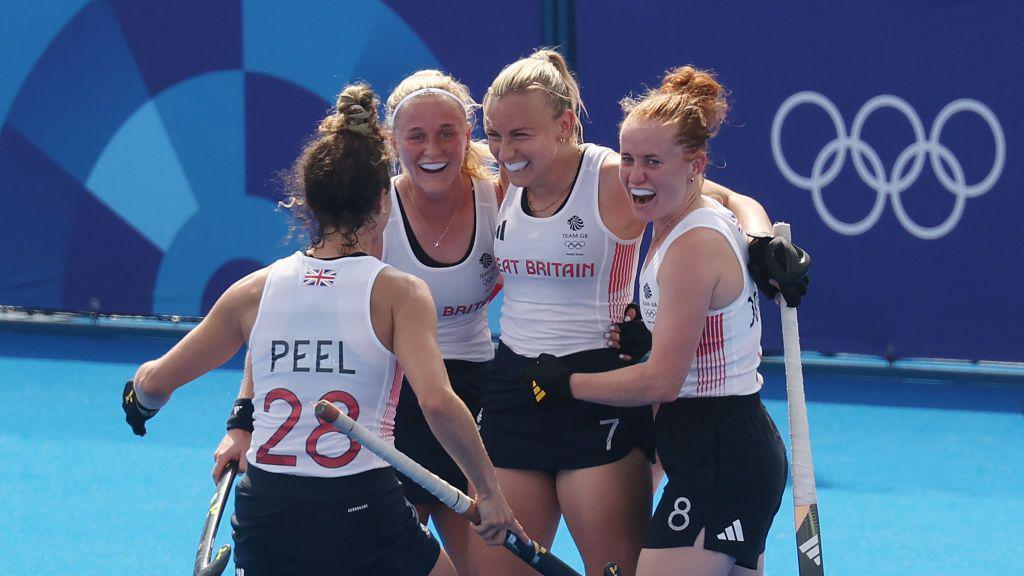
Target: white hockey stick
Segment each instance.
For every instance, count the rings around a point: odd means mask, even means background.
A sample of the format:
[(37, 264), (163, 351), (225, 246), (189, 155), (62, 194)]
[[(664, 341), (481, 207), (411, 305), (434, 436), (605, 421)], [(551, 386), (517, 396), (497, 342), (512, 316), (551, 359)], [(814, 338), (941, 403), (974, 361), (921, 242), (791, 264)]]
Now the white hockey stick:
[[(804, 392), (797, 309), (788, 306), (780, 293), (777, 298), (780, 306), (782, 327), (792, 455), (791, 464), (799, 572), (799, 576), (822, 576), (824, 573), (815, 481)], [(791, 241), (790, 225), (786, 223), (775, 223), (774, 233)]]

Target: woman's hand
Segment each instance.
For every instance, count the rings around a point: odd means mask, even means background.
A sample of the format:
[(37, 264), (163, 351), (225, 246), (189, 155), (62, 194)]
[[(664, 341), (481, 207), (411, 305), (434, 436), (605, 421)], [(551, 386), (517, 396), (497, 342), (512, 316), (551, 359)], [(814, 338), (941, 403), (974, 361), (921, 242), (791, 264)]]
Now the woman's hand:
[(238, 473), (244, 473), (247, 465), (245, 455), (251, 444), (252, 433), (245, 430), (236, 428), (228, 431), (222, 439), (213, 455), (215, 463), (212, 473), (214, 483), (218, 482), (225, 466), (230, 462), (238, 462)]

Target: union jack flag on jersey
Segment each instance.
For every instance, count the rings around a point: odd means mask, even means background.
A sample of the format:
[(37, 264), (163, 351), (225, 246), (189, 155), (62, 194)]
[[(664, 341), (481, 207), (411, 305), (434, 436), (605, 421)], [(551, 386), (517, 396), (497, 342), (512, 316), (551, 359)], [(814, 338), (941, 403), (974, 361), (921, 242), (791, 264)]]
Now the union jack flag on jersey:
[(302, 282), (304, 286), (333, 286), (337, 275), (337, 270), (326, 269), (319, 269), (307, 267), (304, 274)]

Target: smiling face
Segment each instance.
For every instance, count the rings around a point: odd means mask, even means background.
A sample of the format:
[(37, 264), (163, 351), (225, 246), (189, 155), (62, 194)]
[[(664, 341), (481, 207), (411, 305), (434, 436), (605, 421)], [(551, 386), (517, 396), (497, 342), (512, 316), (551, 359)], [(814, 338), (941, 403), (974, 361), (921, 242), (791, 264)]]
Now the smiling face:
[(463, 107), (447, 96), (429, 94), (416, 97), (403, 106), (394, 121), (393, 132), (394, 143), (403, 172), (415, 187), (427, 193), (442, 193), (450, 188), (461, 174), (471, 132)]
[(554, 112), (543, 91), (539, 90), (528, 90), (508, 94), (499, 98), (488, 97), (484, 104), (485, 131), (489, 148), (493, 156), (505, 170), (512, 184), (521, 187), (526, 187), (544, 179), (564, 142), (572, 139), (575, 117), (570, 110), (565, 110), (560, 116), (553, 117)]
[(671, 215), (690, 199), (688, 194), (699, 193), (699, 188), (691, 184), (690, 178), (697, 179), (706, 164), (706, 156), (703, 151), (691, 152), (674, 142), (675, 130), (673, 126), (650, 120), (626, 121), (620, 132), (620, 161), (619, 177), (631, 200), (631, 206), (635, 219), (642, 221), (654, 221)]

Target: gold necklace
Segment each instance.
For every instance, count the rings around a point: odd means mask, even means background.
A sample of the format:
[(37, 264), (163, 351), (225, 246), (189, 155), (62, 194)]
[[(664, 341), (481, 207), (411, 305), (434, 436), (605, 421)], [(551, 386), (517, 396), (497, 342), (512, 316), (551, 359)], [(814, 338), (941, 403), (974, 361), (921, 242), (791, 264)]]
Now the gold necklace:
[(530, 198), (531, 196), (528, 189), (524, 189), (527, 205), (530, 210), (532, 216), (541, 212), (545, 212), (563, 200), (569, 195), (574, 187), (578, 174), (580, 168), (579, 161), (583, 154), (583, 147), (575, 147), (575, 154), (578, 156), (577, 161), (577, 170), (571, 183), (568, 189), (557, 196), (554, 201), (539, 210), (535, 208)]
[(433, 247), (438, 248), (441, 242), (448, 232), (454, 220), (461, 210), (463, 203), (463, 196), (460, 196), (459, 202), (457, 206), (440, 236), (435, 236), (422, 212), (419, 209), (415, 197), (415, 193), (410, 189), (409, 197), (427, 232), (433, 239)]
[[(556, 197), (554, 201), (550, 203), (541, 209), (535, 208), (531, 200), (531, 195), (528, 189), (526, 191), (526, 197), (527, 205), (532, 215), (536, 216), (539, 212), (545, 212), (558, 203), (563, 200), (568, 193), (564, 192)], [(571, 192), (571, 187), (569, 191)]]

